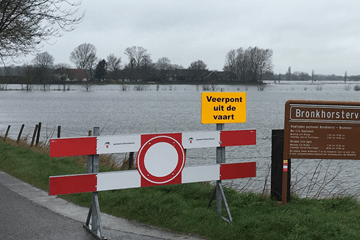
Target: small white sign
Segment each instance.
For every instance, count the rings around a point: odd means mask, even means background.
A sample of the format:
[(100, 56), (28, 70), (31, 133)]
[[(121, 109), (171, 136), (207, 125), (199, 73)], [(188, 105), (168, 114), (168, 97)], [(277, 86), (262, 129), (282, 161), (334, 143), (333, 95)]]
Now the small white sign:
[(101, 136), (97, 137), (97, 153), (100, 154), (116, 153), (129, 152), (136, 152), (139, 150), (140, 146), (140, 135), (122, 135), (120, 136)]
[(182, 144), (185, 149), (192, 148), (216, 147), (220, 147), (220, 131), (214, 131), (210, 132), (186, 132), (182, 134)]

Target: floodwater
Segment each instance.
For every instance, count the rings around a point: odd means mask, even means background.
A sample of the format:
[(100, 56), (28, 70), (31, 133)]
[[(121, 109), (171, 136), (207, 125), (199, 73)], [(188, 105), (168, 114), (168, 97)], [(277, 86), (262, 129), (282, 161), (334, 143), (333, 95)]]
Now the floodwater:
[[(9, 136), (15, 139), (19, 132), (21, 125), (25, 124), (23, 135), (31, 136), (37, 123), (42, 122), (41, 141), (45, 142), (56, 135), (57, 126), (61, 126), (61, 137), (86, 136), (93, 127), (100, 127), (101, 135), (112, 135), (150, 133), (183, 132), (196, 131), (212, 131), (217, 130), (215, 124), (201, 124), (201, 94), (203, 90), (203, 85), (144, 85), (142, 91), (136, 91), (131, 84), (125, 92), (120, 85), (100, 85), (92, 86), (91, 90), (87, 91), (81, 86), (69, 85), (70, 91), (59, 91), (63, 86), (51, 85), (51, 91), (34, 90), (29, 92), (19, 91), (20, 85), (7, 85), (13, 91), (0, 91), (0, 132), (3, 136), (8, 125), (11, 125)], [(219, 85), (215, 91), (220, 91), (221, 87), (226, 92), (246, 92), (247, 123), (231, 124), (225, 124), (225, 130), (238, 129), (257, 129), (257, 144), (254, 146), (226, 147), (226, 163), (236, 162), (257, 161), (257, 177), (249, 179), (239, 179), (225, 182), (242, 191), (251, 191), (258, 192), (270, 190), (271, 140), (271, 130), (284, 128), (284, 117), (285, 101), (291, 100), (360, 101), (360, 91), (354, 91), (354, 87), (358, 82), (286, 82), (276, 83), (269, 81), (265, 88), (261, 91), (255, 86), (233, 85)], [(304, 197), (325, 197), (339, 194), (356, 195), (360, 192), (359, 182), (360, 178), (358, 173), (360, 169), (359, 161), (343, 160), (292, 160), (292, 183), (293, 191)], [(215, 149), (188, 149), (186, 165), (207, 165), (215, 163)], [(124, 155), (118, 155), (119, 162), (123, 159)]]

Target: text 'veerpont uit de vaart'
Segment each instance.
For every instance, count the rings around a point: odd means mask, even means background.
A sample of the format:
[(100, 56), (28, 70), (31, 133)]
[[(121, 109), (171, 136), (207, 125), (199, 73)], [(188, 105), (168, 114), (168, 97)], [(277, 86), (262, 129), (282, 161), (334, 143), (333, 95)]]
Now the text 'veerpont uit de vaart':
[[(232, 112), (236, 111), (236, 107), (231, 105), (225, 106), (221, 104), (236, 103), (242, 103), (243, 100), (242, 97), (236, 98), (222, 97), (224, 98), (217, 97), (219, 98), (215, 98), (211, 96), (208, 96), (206, 97), (208, 102), (212, 102), (217, 103), (215, 102), (221, 103), (217, 106), (214, 106), (214, 111), (223, 111)], [(212, 115), (215, 120), (234, 120), (234, 114), (220, 114), (216, 115)]]

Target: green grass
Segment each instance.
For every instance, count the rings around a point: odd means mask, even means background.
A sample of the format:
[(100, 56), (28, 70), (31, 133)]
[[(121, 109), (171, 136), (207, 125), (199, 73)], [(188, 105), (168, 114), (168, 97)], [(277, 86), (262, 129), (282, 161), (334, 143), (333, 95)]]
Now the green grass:
[[(349, 197), (318, 200), (314, 199), (301, 199), (293, 196), (291, 202), (284, 206), (268, 198), (264, 198), (257, 194), (251, 193), (239, 193), (230, 189), (224, 189), (233, 219), (233, 223), (228, 223), (219, 217), (216, 211), (215, 200), (210, 208), (206, 207), (215, 187), (207, 183), (196, 183), (194, 184), (186, 184), (100, 192), (99, 197), (101, 211), (117, 216), (181, 232), (200, 235), (210, 239), (325, 239), (360, 239), (360, 206), (357, 201)], [(19, 147), (0, 141), (0, 169), (18, 178), (42, 189), (47, 190), (49, 176), (85, 173), (86, 169), (84, 164), (79, 164), (79, 158), (49, 158), (47, 154), (35, 152), (27, 147)], [(81, 194), (62, 195), (66, 199), (83, 206), (89, 206), (91, 201), (91, 193)], [(105, 166), (100, 171), (106, 171), (113, 170)]]

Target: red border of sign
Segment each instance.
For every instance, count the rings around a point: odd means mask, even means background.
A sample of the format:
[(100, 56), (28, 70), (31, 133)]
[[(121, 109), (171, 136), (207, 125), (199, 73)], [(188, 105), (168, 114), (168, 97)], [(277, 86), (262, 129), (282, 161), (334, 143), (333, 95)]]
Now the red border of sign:
[[(180, 174), (183, 169), (185, 165), (185, 156), (184, 149), (180, 143), (175, 139), (171, 137), (167, 136), (156, 136), (147, 141), (140, 149), (137, 156), (137, 162), (138, 170), (142, 177), (148, 181), (152, 183), (159, 184), (164, 184), (169, 182), (176, 178)], [(174, 170), (166, 176), (160, 177), (155, 176), (148, 172), (145, 166), (145, 155), (149, 148), (157, 144), (162, 142), (168, 143), (174, 147), (178, 154), (178, 162)]]

